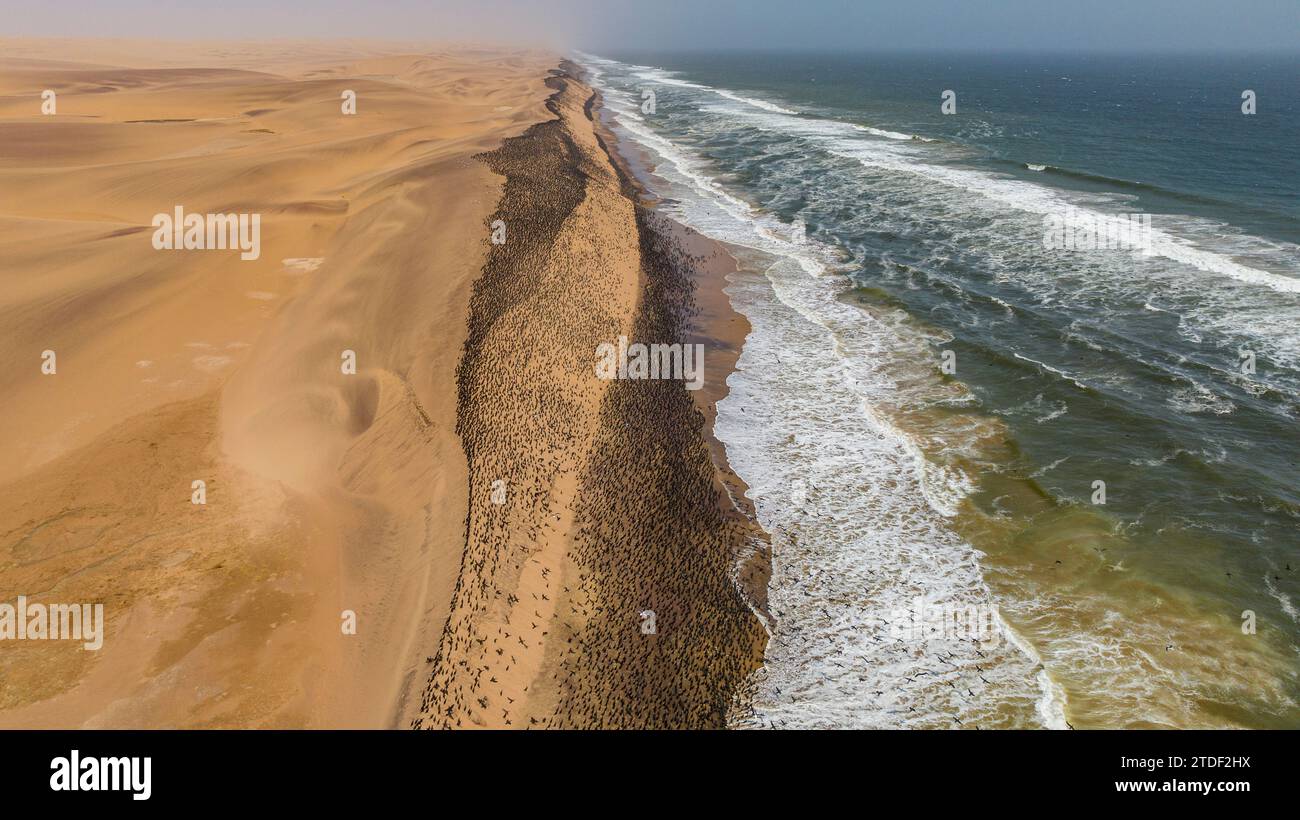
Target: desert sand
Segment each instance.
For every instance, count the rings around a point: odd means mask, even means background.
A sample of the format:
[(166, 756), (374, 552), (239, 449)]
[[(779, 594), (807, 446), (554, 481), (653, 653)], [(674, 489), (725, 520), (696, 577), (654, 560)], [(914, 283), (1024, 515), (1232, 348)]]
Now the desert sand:
[[(435, 651), (463, 547), (466, 469), (455, 427), (455, 366), (465, 335), (470, 284), (481, 266), (500, 179), (471, 157), (544, 117), (544, 76), (552, 55), (464, 50), (280, 43), (265, 46), (9, 41), (0, 52), (0, 428), (0, 576), (5, 593), (53, 601), (105, 603), (108, 626), (104, 649), (94, 654), (67, 643), (7, 642), (0, 650), (0, 726), (403, 726), (408, 690), (423, 686), (424, 658)], [(232, 251), (158, 251), (151, 246), (151, 217), (180, 204), (188, 211), (262, 213), (260, 259), (245, 261)], [(41, 115), (41, 91), (57, 93), (57, 113)], [(341, 374), (343, 350), (356, 352), (357, 375)], [(206, 481), (206, 505), (191, 504), (192, 481)], [(356, 91), (357, 115), (342, 114), (341, 93)], [(356, 635), (342, 634), (342, 611), (357, 612)], [(56, 352), (56, 374), (41, 373), (44, 350)]]
[[(108, 632), (98, 653), (68, 642), (9, 641), (0, 646), (0, 727), (717, 727), (762, 655), (762, 542), (707, 424), (744, 330), (717, 332), (703, 396), (674, 381), (599, 381), (592, 368), (595, 346), (623, 334), (646, 342), (695, 340), (700, 249), (644, 206), (592, 113), (600, 104), (574, 67), (545, 52), (375, 43), (190, 44), (16, 40), (0, 42), (0, 425), (0, 590), (39, 601), (104, 603)], [(156, 250), (151, 219), (180, 205), (188, 213), (260, 213), (260, 255), (245, 261), (238, 250)], [(42, 115), (42, 90), (57, 93), (57, 112)], [(343, 113), (341, 94), (356, 93), (356, 115)], [(505, 244), (490, 241), (497, 219), (505, 223)], [(55, 373), (43, 372), (46, 350), (57, 354)]]

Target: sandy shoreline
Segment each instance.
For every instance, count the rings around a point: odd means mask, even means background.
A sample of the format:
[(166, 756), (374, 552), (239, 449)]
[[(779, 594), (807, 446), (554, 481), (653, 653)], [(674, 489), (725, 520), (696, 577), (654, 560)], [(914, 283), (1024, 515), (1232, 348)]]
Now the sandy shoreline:
[[(538, 125), (485, 159), (508, 179), (496, 218), (521, 227), (524, 236), (495, 248), (475, 289), (470, 338), (462, 364), (461, 423), (470, 462), (469, 536), (456, 599), (425, 696), (417, 727), (721, 727), (733, 694), (761, 660), (765, 634), (732, 580), (733, 562), (749, 541), (750, 529), (725, 511), (704, 435), (704, 419), (681, 381), (599, 381), (593, 374), (594, 350), (621, 335), (644, 340), (680, 340), (688, 330), (692, 284), (682, 248), (652, 224), (659, 218), (637, 205), (598, 135), (592, 111), (595, 94), (573, 76), (570, 65), (550, 81), (555, 120)], [(494, 505), (490, 489), (499, 480), (509, 495)], [(653, 612), (655, 631), (643, 632), (647, 612)], [(567, 168), (548, 167), (567, 155)], [(505, 364), (527, 360), (527, 370)]]
[(604, 120), (607, 114), (597, 91), (593, 107), (597, 132), (607, 152), (622, 177), (625, 192), (644, 209), (656, 212), (657, 217), (647, 229), (663, 234), (685, 254), (692, 281), (693, 312), (687, 328), (689, 344), (704, 344), (706, 365), (703, 389), (690, 393), (706, 420), (706, 438), (715, 467), (717, 488), (727, 499), (722, 505), (725, 515), (751, 526), (754, 549), (741, 556), (737, 566), (738, 580), (745, 595), (770, 629), (773, 619), (767, 608), (767, 586), (771, 575), (770, 538), (758, 523), (746, 484), (729, 465), (724, 444), (714, 435), (717, 403), (729, 394), (727, 380), (736, 367), (744, 342), (752, 328), (744, 315), (734, 310), (725, 291), (731, 276), (740, 272), (737, 260), (724, 243), (717, 242), (656, 211), (657, 199), (641, 181), (643, 175), (653, 175), (653, 165), (637, 146), (622, 143)]

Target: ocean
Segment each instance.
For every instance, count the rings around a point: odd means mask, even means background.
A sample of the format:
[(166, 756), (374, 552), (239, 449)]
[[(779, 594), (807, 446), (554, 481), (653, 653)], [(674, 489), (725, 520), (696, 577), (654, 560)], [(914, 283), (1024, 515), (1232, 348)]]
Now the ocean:
[[(576, 54), (604, 99), (604, 115), (668, 215), (733, 248), (744, 272), (731, 277), (727, 296), (753, 327), (718, 412), (717, 433), (773, 541), (772, 639), (751, 700), (732, 709), (735, 727), (1300, 727), (1300, 104), (1300, 58), (1290, 56), (662, 54)], [(1145, 220), (1128, 245), (1094, 247), (1086, 228), (1133, 215)], [(1052, 237), (1052, 226), (1077, 229), (1072, 247)], [(1247, 89), (1256, 113), (1242, 113)]]

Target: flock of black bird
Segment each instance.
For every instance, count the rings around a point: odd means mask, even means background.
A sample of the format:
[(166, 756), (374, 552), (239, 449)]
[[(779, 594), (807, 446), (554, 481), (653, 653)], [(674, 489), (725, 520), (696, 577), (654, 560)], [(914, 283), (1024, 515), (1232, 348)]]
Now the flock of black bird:
[[(594, 394), (596, 345), (618, 337), (623, 319), (609, 308), (609, 293), (622, 282), (591, 242), (574, 241), (571, 217), (628, 195), (628, 180), (605, 161), (589, 141), (574, 139), (571, 122), (590, 115), (593, 97), (567, 66), (546, 81), (555, 91), (546, 105), (558, 118), (535, 126), (479, 158), (507, 179), (498, 209), (490, 218), (508, 225), (508, 242), (492, 246), (471, 298), (468, 336), (458, 374), (458, 429), (470, 467), (466, 546), (449, 616), (413, 728), (508, 726), (514, 728), (686, 728), (723, 726), (727, 709), (761, 659), (766, 633), (734, 582), (736, 560), (752, 534), (743, 522), (725, 514), (705, 438), (705, 419), (680, 380), (621, 380), (605, 383), (596, 419), (581, 396)], [(635, 208), (643, 283), (630, 335), (644, 343), (684, 341), (695, 308), (690, 257), (647, 209)], [(654, 634), (643, 633), (641, 612), (655, 612)], [(490, 490), (497, 480), (505, 481), (505, 503)]]

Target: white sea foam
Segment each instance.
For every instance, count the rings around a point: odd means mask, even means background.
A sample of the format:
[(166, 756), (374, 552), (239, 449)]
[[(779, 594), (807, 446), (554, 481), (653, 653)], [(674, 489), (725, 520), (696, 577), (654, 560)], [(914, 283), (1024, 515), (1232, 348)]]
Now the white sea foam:
[(789, 109), (767, 101), (752, 98), (739, 95), (732, 92), (718, 89), (714, 89), (717, 93), (726, 98), (762, 109), (768, 111), (788, 115), (798, 115), (799, 112)]
[(757, 690), (753, 717), (740, 720), (741, 725), (872, 727), (952, 725), (952, 716), (969, 725), (998, 720), (999, 706), (1042, 700), (1032, 662), (1010, 642), (980, 657), (972, 644), (929, 645), (901, 644), (891, 640), (877, 613), (905, 609), (916, 596), (955, 606), (991, 606), (976, 552), (945, 525), (964, 491), (959, 478), (925, 461), (915, 444), (872, 409), (874, 400), (894, 393), (894, 383), (877, 363), (894, 355), (895, 340), (862, 313), (840, 302), (834, 280), (810, 278), (794, 260), (778, 258), (760, 279), (738, 281), (729, 288), (730, 297), (752, 326), (727, 398), (718, 404), (717, 435), (725, 442), (732, 467), (753, 486), (750, 492), (761, 524), (773, 535), (773, 574), (768, 597), (776, 624)]
[(1018, 359), (1035, 365), (1061, 378), (1071, 382), (1081, 389), (1088, 389), (1088, 385), (1061, 369), (1023, 355), (1017, 352), (1012, 355)]
[[(1107, 212), (1077, 206), (1063, 194), (1044, 187), (1014, 179), (999, 177), (987, 172), (932, 164), (876, 150), (857, 141), (849, 144), (841, 143), (828, 147), (831, 151), (854, 159), (864, 164), (920, 176), (952, 188), (969, 192), (1018, 210), (1041, 215), (1069, 214), (1082, 225), (1085, 220), (1097, 221), (1107, 216)], [(1300, 277), (1267, 271), (1247, 266), (1217, 252), (1192, 245), (1189, 241), (1159, 228), (1152, 228), (1148, 254), (1160, 256), (1195, 270), (1216, 274), (1244, 283), (1266, 287), (1278, 292), (1292, 294), (1300, 293)], [(1295, 254), (1296, 248), (1282, 248), (1286, 253)]]
[(744, 96), (729, 90), (715, 88), (683, 80), (674, 76), (673, 73), (660, 69), (643, 67), (633, 73), (639, 78), (648, 82), (712, 92), (724, 98), (764, 111), (791, 116), (798, 116), (798, 112), (769, 101)]
[(1264, 580), (1266, 588), (1271, 596), (1275, 598), (1286, 615), (1294, 622), (1300, 625), (1300, 614), (1295, 605), (1286, 594), (1277, 588), (1270, 574), (1265, 572)]
[(850, 127), (861, 132), (884, 138), (901, 141), (931, 143), (936, 142), (936, 140), (918, 135), (898, 132), (869, 126), (847, 123), (846, 124)]
[(1204, 385), (1194, 384), (1172, 394), (1167, 402), (1168, 406), (1183, 413), (1208, 413), (1221, 416), (1230, 414), (1237, 408), (1231, 401), (1219, 395)]

